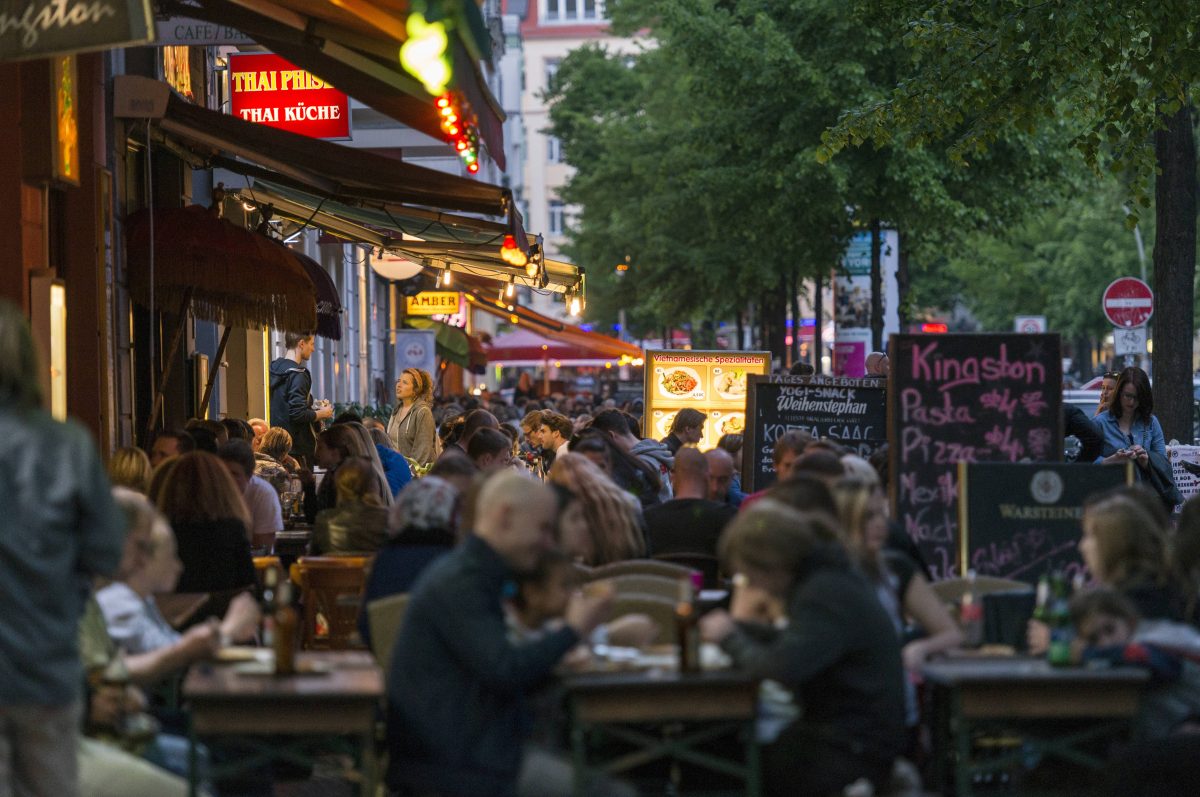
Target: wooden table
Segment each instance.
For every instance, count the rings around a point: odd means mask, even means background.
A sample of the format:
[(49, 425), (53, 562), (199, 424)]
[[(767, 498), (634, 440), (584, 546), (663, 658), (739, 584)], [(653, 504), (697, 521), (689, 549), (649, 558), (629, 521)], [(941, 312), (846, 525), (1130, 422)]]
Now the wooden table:
[[(759, 682), (743, 674), (729, 671), (684, 674), (654, 670), (571, 675), (563, 679), (569, 706), (577, 794), (582, 792), (586, 773), (588, 735), (605, 736), (631, 744), (636, 749), (600, 765), (607, 773), (619, 773), (664, 757), (682, 761), (739, 778), (745, 783), (745, 794), (755, 797), (761, 790), (758, 751), (755, 733)], [(727, 735), (741, 735), (745, 761), (725, 758), (698, 747)]]
[[(1045, 660), (1021, 657), (950, 660), (925, 664), (921, 672), (933, 691), (935, 750), (940, 791), (944, 792), (952, 785), (957, 797), (970, 797), (973, 775), (1019, 765), (1029, 757), (1058, 757), (1095, 770), (1106, 764), (1084, 747), (1095, 740), (1125, 734), (1138, 708), (1142, 688), (1149, 678), (1145, 670), (1127, 667), (1100, 669), (1051, 667)], [(972, 755), (972, 733), (986, 725), (1012, 731), (1022, 739), (1022, 748), (978, 762)], [(1084, 721), (1079, 730), (1063, 733), (1049, 724), (1064, 720)]]
[[(310, 748), (333, 737), (349, 737), (357, 743), (362, 772), (362, 795), (373, 797), (378, 778), (374, 732), (378, 706), (384, 693), (384, 676), (369, 653), (356, 651), (300, 652), (297, 657), (298, 668), (313, 666), (330, 669), (325, 673), (287, 676), (245, 674), (235, 665), (215, 664), (194, 666), (186, 677), (182, 691), (190, 712), (190, 794), (195, 795), (198, 782), (195, 753), (197, 736), (245, 736), (255, 755), (230, 765), (225, 772), (214, 773), (214, 777), (245, 770), (272, 760), (288, 760), (311, 763)], [(276, 737), (289, 737), (283, 743)]]

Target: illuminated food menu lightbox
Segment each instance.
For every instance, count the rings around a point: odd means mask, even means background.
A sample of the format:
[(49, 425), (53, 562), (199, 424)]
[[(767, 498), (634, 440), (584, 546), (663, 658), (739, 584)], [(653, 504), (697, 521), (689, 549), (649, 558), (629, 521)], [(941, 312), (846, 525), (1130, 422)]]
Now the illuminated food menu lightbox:
[(649, 350), (645, 354), (645, 394), (644, 437), (660, 440), (668, 435), (676, 414), (685, 407), (695, 409), (706, 415), (699, 448), (706, 450), (715, 447), (722, 434), (745, 433), (748, 376), (768, 374), (770, 355), (766, 352), (723, 351)]

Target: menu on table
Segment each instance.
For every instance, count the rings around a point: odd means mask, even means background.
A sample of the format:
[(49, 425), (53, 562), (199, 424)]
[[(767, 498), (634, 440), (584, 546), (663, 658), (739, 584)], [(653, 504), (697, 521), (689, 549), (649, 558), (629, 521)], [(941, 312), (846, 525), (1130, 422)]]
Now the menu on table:
[(892, 335), (889, 341), (891, 367), (888, 388), (889, 486), (894, 517), (914, 540), (937, 578), (960, 575), (958, 471), (959, 462), (1054, 462), (1062, 459), (1063, 447), (1061, 343), (1058, 334), (998, 334)]
[(769, 373), (770, 354), (765, 352), (662, 350), (647, 350), (645, 357), (644, 437), (660, 440), (668, 435), (676, 415), (683, 408), (694, 408), (705, 415), (699, 447), (704, 450), (714, 447), (724, 434), (744, 434), (746, 424), (746, 403), (749, 375)]

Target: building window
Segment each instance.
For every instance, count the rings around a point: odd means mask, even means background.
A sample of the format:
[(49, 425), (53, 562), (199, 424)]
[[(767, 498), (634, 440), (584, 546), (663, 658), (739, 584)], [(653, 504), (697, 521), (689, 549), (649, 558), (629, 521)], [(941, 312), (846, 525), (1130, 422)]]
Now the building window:
[(547, 161), (550, 163), (559, 163), (563, 162), (563, 157), (561, 140), (554, 136), (547, 136)]
[(558, 200), (550, 200), (548, 210), (548, 217), (547, 229), (550, 235), (562, 235), (564, 230), (564, 203)]
[(544, 0), (544, 12), (542, 19), (549, 23), (572, 23), (598, 21), (604, 18), (604, 5), (603, 0)]
[(561, 58), (547, 58), (544, 62), (544, 74), (546, 87), (548, 87), (557, 73), (561, 62)]

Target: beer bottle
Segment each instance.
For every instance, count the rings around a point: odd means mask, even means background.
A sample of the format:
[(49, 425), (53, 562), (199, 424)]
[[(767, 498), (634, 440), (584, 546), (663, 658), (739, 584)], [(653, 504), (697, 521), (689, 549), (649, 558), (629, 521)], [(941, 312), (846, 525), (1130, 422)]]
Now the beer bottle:
[(978, 596), (976, 582), (976, 574), (975, 570), (968, 570), (968, 587), (963, 595), (960, 610), (960, 623), (964, 637), (963, 646), (969, 648), (978, 648), (983, 642), (984, 633), (983, 622), (983, 606)]
[(679, 648), (679, 672), (696, 672), (700, 671), (699, 652), (699, 631), (697, 623), (696, 608), (694, 604), (694, 589), (689, 577), (678, 579), (679, 595), (675, 610), (676, 629)]
[(276, 608), (276, 595), (278, 587), (279, 575), (279, 569), (272, 566), (266, 568), (263, 573), (263, 587), (260, 611), (261, 617), (261, 643), (264, 647), (273, 649), (274, 641), (274, 615)]
[(284, 578), (277, 588), (277, 604), (274, 616), (275, 675), (290, 675), (295, 673), (295, 658), (297, 643), (298, 619), (296, 611), (291, 604), (291, 583)]
[(1056, 572), (1051, 580), (1051, 597), (1048, 621), (1050, 636), (1047, 658), (1050, 664), (1057, 667), (1071, 665), (1071, 644), (1073, 637), (1073, 629), (1069, 608), (1069, 587), (1065, 576), (1060, 572)]
[(1050, 583), (1049, 572), (1044, 572), (1037, 583), (1036, 594), (1036, 602), (1034, 611), (1032, 616), (1034, 620), (1049, 625)]

